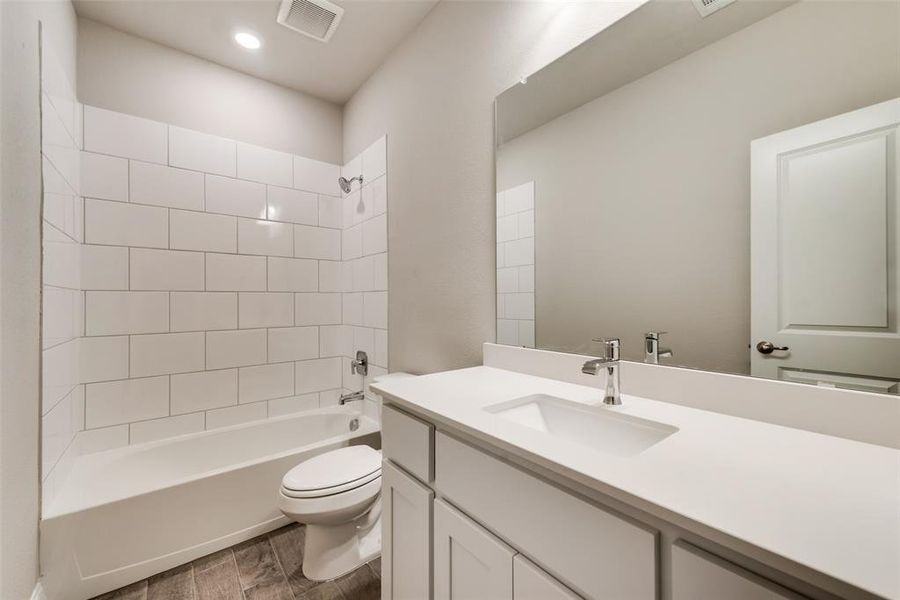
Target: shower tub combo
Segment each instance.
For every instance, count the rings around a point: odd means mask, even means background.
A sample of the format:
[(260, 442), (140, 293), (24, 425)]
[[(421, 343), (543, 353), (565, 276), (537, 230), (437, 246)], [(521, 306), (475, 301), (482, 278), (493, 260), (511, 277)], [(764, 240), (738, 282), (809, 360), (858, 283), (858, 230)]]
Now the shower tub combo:
[(41, 527), (42, 545), (43, 585), (49, 596), (63, 600), (83, 600), (195, 559), (289, 523), (278, 509), (277, 496), (283, 475), (302, 460), (339, 447), (363, 443), (380, 448), (379, 423), (348, 407), (333, 407), (79, 456), (53, 504), (45, 510)]

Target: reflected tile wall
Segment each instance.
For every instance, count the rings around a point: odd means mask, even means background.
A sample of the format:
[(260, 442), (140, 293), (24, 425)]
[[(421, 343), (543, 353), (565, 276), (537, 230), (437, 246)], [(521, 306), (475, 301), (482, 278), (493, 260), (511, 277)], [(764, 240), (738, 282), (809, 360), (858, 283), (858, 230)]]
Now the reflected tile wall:
[(497, 343), (535, 348), (535, 307), (534, 288), (535, 250), (534, 221), (534, 181), (501, 191), (497, 195)]

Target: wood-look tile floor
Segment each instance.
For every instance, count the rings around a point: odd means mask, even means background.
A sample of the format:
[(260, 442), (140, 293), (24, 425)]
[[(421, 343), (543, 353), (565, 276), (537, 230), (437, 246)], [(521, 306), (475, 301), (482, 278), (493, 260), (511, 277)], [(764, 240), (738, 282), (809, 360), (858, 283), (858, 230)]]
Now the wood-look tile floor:
[(301, 525), (293, 524), (207, 556), (136, 583), (100, 596), (94, 600), (380, 600), (380, 558), (336, 580), (325, 582), (313, 582), (304, 577), (301, 570), (305, 530)]

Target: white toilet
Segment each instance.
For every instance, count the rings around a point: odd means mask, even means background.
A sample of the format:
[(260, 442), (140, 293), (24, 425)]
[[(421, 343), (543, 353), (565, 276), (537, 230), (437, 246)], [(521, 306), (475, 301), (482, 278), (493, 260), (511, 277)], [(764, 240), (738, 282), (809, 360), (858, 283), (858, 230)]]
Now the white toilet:
[(284, 476), (279, 496), (279, 507), (284, 514), (297, 522), (306, 524), (304, 556), (302, 570), (307, 579), (318, 581), (333, 579), (349, 572), (379, 556), (381, 548), (381, 452), (365, 445), (339, 448), (314, 457), (299, 464)]

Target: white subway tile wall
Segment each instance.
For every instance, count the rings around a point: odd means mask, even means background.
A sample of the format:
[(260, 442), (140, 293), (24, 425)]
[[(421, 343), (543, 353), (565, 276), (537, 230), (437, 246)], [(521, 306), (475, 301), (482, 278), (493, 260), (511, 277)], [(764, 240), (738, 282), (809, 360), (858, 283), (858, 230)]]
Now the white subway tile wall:
[(302, 292), (313, 292), (319, 289), (319, 282), (320, 262), (315, 260), (269, 257), (267, 263), (268, 290), (273, 291)]
[(81, 152), (81, 194), (94, 198), (122, 201), (128, 202), (129, 180), (129, 163), (127, 159), (88, 152)]
[(211, 410), (206, 412), (206, 429), (212, 429), (234, 425), (244, 422), (265, 419), (268, 415), (268, 403), (262, 402), (248, 404), (219, 409)]
[(280, 398), (268, 401), (268, 416), (273, 417), (309, 410), (323, 406), (320, 401), (320, 394), (311, 393), (299, 396)]
[[(205, 414), (201, 412), (193, 413), (138, 422), (131, 424), (130, 431), (131, 443), (142, 443), (170, 437), (203, 431), (205, 427)], [(121, 445), (128, 444), (127, 440)]]
[(281, 363), (239, 368), (239, 392), (238, 397), (240, 403), (249, 403), (258, 401), (276, 399), (290, 396), (295, 392), (294, 367), (294, 362)]
[(86, 105), (83, 109), (84, 133), (84, 149), (91, 152), (166, 165), (168, 157), (167, 128), (165, 124), (137, 117)]
[(534, 203), (535, 196), (534, 181), (499, 192), (497, 198), (497, 343), (529, 347), (535, 347), (534, 248)]
[(204, 201), (204, 174), (193, 171), (168, 167), (155, 164), (130, 161), (129, 179), (129, 200), (134, 203), (153, 205), (193, 210), (202, 210)]
[[(341, 215), (341, 264), (320, 261), (320, 292), (342, 290), (341, 326), (320, 327), (320, 356), (341, 356), (341, 367), (335, 367), (334, 377), (339, 375), (344, 391), (358, 391), (362, 387), (367, 393), (367, 408), (372, 414), (379, 415), (379, 408), (374, 403), (375, 399), (368, 391), (368, 383), (374, 378), (388, 372), (388, 298), (387, 163), (386, 138), (382, 137), (344, 165), (340, 173), (348, 179), (362, 175), (363, 181), (361, 188), (354, 183), (351, 193), (342, 195), (339, 211)], [(364, 382), (360, 376), (351, 374), (350, 359), (359, 350), (366, 351), (370, 363), (368, 376)], [(339, 397), (331, 391), (320, 393), (320, 404), (337, 403)], [(298, 296), (298, 303), (305, 301)]]
[(317, 194), (305, 191), (273, 186), (268, 186), (267, 194), (268, 208), (268, 219), (310, 225), (319, 225), (319, 200)]
[(205, 179), (206, 183), (205, 204), (206, 211), (254, 218), (266, 219), (266, 186), (262, 184), (208, 174)]
[(237, 177), (241, 179), (261, 182), (273, 185), (290, 187), (293, 183), (292, 156), (285, 153), (247, 144), (239, 143), (237, 147)]
[[(71, 467), (76, 451), (74, 442), (77, 433), (85, 427), (85, 387), (82, 383), (81, 339), (84, 333), (85, 321), (84, 295), (81, 287), (83, 216), (82, 188), (88, 188), (101, 197), (115, 196), (124, 201), (123, 175), (127, 182), (127, 161), (117, 161), (93, 155), (86, 157), (93, 173), (105, 172), (101, 182), (82, 173), (82, 109), (76, 100), (73, 83), (68, 80), (57, 53), (45, 36), (42, 43), (41, 101), (43, 202), (42, 309), (41, 463), (42, 493), (44, 505), (51, 502)], [(124, 258), (92, 254), (88, 261), (96, 264), (102, 280), (104, 265), (125, 263)], [(122, 307), (118, 305), (119, 313), (101, 326), (111, 327), (123, 316)], [(116, 289), (125, 282), (107, 280), (98, 282)]]
[(231, 177), (235, 177), (237, 169), (237, 144), (233, 141), (197, 131), (190, 130), (169, 125), (168, 130), (168, 157), (170, 165), (186, 169)]
[[(84, 243), (79, 246), (81, 228), (65, 207), (53, 209), (62, 228), (47, 239), (48, 276), (73, 287), (58, 286), (44, 296), (53, 318), (45, 318), (46, 366), (53, 365), (45, 381), (45, 398), (63, 399), (81, 387), (80, 407), (66, 413), (79, 415), (79, 453), (144, 442), (336, 404), (341, 392), (361, 390), (368, 382), (349, 372), (349, 357), (359, 349), (369, 353), (371, 376), (387, 372), (387, 256), (386, 139), (379, 140), (348, 164), (353, 176), (364, 174), (364, 186), (344, 199), (336, 180), (345, 169), (331, 164), (88, 106), (84, 107), (85, 141), (78, 170), (84, 197)], [(66, 191), (65, 180), (53, 169), (55, 190)], [(48, 438), (51, 457), (61, 434)], [(72, 280), (70, 264), (81, 270)], [(62, 239), (69, 227), (73, 239)]]

